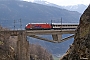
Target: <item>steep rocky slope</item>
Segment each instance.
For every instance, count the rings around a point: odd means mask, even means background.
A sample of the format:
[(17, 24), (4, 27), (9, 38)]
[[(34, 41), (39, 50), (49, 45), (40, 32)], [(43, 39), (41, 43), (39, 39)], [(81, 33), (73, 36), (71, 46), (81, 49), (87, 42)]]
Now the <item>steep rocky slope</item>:
[(66, 53), (60, 60), (90, 60), (90, 4), (86, 10), (85, 10), (80, 19), (80, 23), (76, 31), (73, 44), (71, 45), (70, 46), (70, 47)]

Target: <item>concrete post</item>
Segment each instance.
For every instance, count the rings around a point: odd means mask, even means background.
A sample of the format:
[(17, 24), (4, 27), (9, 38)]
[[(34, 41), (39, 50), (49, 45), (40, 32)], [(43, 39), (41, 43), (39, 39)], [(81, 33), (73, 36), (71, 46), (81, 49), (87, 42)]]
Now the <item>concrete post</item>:
[(27, 51), (26, 52), (26, 56), (27, 60), (30, 60), (30, 45), (28, 41), (26, 41), (26, 47)]
[(52, 37), (54, 41), (58, 41), (58, 37), (57, 34), (53, 34)]
[(62, 35), (53, 34), (52, 36), (54, 41), (56, 41), (60, 42), (61, 38), (62, 40)]
[(62, 39), (62, 35), (58, 35), (58, 41), (59, 43)]
[(25, 31), (20, 31), (18, 35), (17, 48), (17, 56), (18, 60), (30, 60), (29, 45), (29, 44), (26, 40), (26, 35)]

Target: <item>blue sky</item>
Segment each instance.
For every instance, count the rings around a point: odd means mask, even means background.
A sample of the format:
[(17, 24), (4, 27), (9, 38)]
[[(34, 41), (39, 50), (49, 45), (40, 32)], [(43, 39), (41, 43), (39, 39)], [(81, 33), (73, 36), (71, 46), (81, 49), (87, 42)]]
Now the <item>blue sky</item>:
[[(49, 2), (59, 5), (63, 5), (61, 6), (65, 5), (63, 6), (72, 5), (82, 4), (89, 5), (90, 4), (90, 0), (42, 0), (45, 1)], [(33, 0), (25, 0), (28, 1), (35, 1)]]

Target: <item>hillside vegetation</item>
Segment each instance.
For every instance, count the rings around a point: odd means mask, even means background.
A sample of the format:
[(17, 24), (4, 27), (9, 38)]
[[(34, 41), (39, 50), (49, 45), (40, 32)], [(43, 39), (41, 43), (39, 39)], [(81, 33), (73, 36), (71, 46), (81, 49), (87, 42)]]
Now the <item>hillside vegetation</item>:
[[(10, 42), (7, 37), (8, 36), (4, 36), (6, 35), (0, 33), (0, 60), (14, 60), (15, 58), (14, 59), (15, 55), (12, 45), (11, 47), (10, 44), (9, 42)], [(0, 26), (0, 32), (4, 30), (5, 30), (7, 29)]]

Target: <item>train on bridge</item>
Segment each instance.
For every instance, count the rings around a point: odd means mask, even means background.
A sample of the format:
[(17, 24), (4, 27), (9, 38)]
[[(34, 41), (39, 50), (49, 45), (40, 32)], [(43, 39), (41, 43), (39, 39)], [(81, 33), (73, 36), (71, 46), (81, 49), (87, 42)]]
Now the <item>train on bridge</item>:
[(79, 24), (77, 23), (50, 23), (52, 24), (46, 23), (28, 23), (25, 28), (27, 30), (48, 30), (52, 29), (56, 30), (67, 29), (76, 29)]

